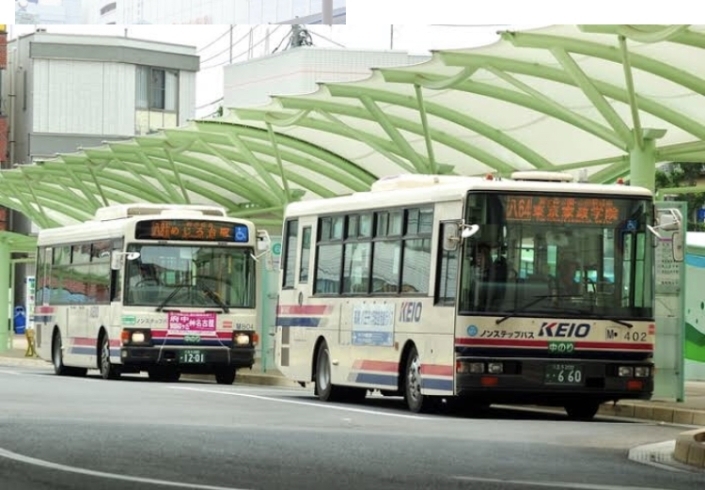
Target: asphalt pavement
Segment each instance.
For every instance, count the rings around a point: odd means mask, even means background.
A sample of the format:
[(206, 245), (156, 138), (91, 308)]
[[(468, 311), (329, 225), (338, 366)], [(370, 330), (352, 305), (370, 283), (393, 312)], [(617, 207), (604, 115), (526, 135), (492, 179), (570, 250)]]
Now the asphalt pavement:
[(630, 461), (626, 453), (635, 446), (674, 439), (685, 428), (669, 424), (636, 422), (600, 417), (591, 422), (572, 422), (560, 413), (499, 409), (476, 414), (415, 415), (407, 412), (399, 399), (374, 397), (361, 404), (327, 404), (314, 399), (309, 390), (245, 385), (223, 386), (205, 382), (153, 383), (142, 377), (126, 377), (110, 382), (91, 375), (87, 378), (64, 378), (53, 375), (48, 368), (0, 367), (0, 486), (3, 490), (124, 489), (302, 489), (417, 489), (530, 490), (549, 488), (589, 490), (689, 490), (705, 487), (705, 473), (686, 468), (658, 467)]

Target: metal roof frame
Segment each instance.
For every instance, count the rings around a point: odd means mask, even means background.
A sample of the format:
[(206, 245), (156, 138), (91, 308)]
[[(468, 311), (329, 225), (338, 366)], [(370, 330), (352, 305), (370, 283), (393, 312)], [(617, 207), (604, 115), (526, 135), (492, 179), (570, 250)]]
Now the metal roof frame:
[(506, 175), (516, 170), (539, 169), (586, 173), (591, 182), (608, 182), (628, 174), (648, 186), (656, 163), (671, 161), (705, 161), (705, 26), (554, 26), (529, 31), (503, 32), (498, 43), (478, 48), (434, 51), (429, 61), (410, 66), (376, 69), (363, 81), (321, 84), (313, 94), (276, 96), (264, 107), (232, 108), (221, 118), (192, 121), (187, 126), (56, 156), (52, 159), (0, 172), (0, 204), (21, 211), (41, 227), (87, 219), (99, 206), (136, 201), (216, 204), (224, 206), (232, 216), (252, 217), (263, 225), (278, 225), (287, 202), (364, 191), (379, 177), (403, 173), (480, 175), (490, 171)]

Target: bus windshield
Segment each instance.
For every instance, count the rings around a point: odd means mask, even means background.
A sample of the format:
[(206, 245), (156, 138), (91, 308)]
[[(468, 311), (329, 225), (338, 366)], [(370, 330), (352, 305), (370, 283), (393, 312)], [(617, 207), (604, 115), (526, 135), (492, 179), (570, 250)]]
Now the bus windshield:
[(165, 307), (255, 308), (255, 266), (251, 248), (229, 247), (197, 246), (181, 244), (173, 245), (129, 244), (127, 252), (139, 252), (139, 259), (127, 261), (125, 287), (125, 305)]
[(649, 319), (653, 317), (653, 258), (652, 237), (645, 226), (652, 224), (652, 203), (649, 199), (605, 196), (581, 196), (562, 194), (468, 193), (465, 223), (480, 225), (479, 232), (464, 242), (459, 303), (460, 314), (490, 314), (498, 316), (588, 317), (597, 318)]

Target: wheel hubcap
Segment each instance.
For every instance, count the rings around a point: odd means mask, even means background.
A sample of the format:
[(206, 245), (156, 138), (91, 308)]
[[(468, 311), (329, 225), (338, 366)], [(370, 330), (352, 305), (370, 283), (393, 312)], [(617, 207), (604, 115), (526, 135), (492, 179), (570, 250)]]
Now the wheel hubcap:
[(328, 355), (326, 351), (324, 351), (321, 357), (320, 363), (318, 367), (319, 369), (319, 377), (318, 375), (319, 383), (319, 390), (325, 391), (330, 381), (330, 369), (329, 364)]
[(408, 393), (411, 399), (416, 402), (420, 399), (421, 395), (421, 386), (420, 367), (420, 363), (417, 355), (410, 364), (408, 375), (407, 377), (408, 381)]
[(103, 372), (106, 373), (110, 370), (109, 347), (109, 341), (105, 337), (103, 344), (101, 355), (101, 363)]
[(58, 369), (61, 365), (61, 346), (60, 339), (57, 337), (54, 342), (54, 366)]

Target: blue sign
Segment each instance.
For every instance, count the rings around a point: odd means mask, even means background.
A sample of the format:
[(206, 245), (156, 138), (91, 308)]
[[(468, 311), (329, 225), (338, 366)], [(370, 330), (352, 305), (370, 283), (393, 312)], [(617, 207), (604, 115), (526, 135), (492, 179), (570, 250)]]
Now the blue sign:
[(475, 337), (478, 333), (478, 328), (474, 325), (469, 325), (467, 329), (468, 336), (473, 337)]
[(236, 225), (233, 231), (234, 241), (240, 243), (245, 243), (249, 241), (249, 231), (247, 225)]
[(705, 208), (701, 208), (697, 210), (697, 221), (700, 222), (705, 222)]

